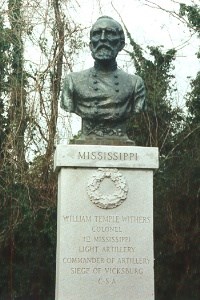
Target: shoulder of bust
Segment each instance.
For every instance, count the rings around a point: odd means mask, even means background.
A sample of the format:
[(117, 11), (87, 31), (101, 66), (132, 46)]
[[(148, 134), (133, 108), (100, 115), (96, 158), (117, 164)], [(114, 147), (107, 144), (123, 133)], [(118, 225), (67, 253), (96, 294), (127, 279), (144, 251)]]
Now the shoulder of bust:
[(122, 75), (132, 78), (136, 80), (138, 79), (142, 79), (139, 75), (131, 74), (120, 69), (118, 69), (119, 74)]
[(78, 79), (84, 78), (88, 76), (89, 76), (89, 75), (91, 72), (92, 68), (91, 68), (77, 72), (72, 72), (67, 75), (73, 79), (77, 80)]
[(126, 78), (130, 78), (130, 79), (135, 81), (139, 80), (143, 80), (142, 79), (140, 76), (133, 74), (131, 74), (120, 69), (118, 69), (118, 73), (121, 77), (122, 76)]
[(142, 84), (143, 82), (142, 78), (140, 76), (133, 74), (128, 73), (120, 69), (118, 69), (118, 76), (121, 78), (123, 78), (123, 81), (130, 82), (135, 86), (137, 84)]

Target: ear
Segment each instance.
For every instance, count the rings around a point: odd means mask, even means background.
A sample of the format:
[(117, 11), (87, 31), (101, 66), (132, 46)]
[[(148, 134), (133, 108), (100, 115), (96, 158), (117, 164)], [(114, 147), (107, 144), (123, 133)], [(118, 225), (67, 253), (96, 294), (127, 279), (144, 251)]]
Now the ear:
[(125, 42), (123, 41), (120, 42), (119, 51), (121, 51), (125, 46)]
[(91, 40), (89, 43), (89, 47), (92, 52), (93, 47), (92, 44)]

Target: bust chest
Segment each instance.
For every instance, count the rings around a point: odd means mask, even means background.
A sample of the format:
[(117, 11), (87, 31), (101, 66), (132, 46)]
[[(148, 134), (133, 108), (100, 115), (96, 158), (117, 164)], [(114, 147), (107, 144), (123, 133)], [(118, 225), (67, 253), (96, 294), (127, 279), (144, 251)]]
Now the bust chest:
[(76, 113), (80, 115), (83, 118), (92, 119), (96, 118), (99, 119), (116, 120), (122, 118), (127, 118), (132, 110), (134, 95), (134, 85), (132, 80), (130, 76), (122, 74), (118, 71), (107, 73), (93, 72), (95, 71), (91, 69), (86, 72), (77, 74), (73, 79), (73, 97), (75, 101), (75, 107)]

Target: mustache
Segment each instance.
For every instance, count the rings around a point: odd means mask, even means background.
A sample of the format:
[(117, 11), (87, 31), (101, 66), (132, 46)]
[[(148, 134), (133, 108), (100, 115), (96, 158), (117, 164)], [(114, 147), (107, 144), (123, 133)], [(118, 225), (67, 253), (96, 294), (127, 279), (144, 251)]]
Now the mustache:
[(104, 48), (105, 49), (113, 51), (111, 50), (113, 50), (112, 47), (108, 46), (110, 45), (105, 44), (101, 44), (99, 45), (94, 49), (96, 50), (100, 50)]

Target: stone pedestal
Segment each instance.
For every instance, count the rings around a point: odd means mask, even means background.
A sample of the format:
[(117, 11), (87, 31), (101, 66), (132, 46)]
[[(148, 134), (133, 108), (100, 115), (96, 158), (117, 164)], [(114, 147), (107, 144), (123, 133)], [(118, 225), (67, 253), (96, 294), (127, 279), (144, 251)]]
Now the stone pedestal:
[(57, 246), (56, 279), (56, 300), (154, 300), (154, 266), (153, 243), (153, 170), (158, 168), (158, 149), (132, 146), (105, 146), (83, 145), (71, 145), (65, 146), (59, 145), (56, 150), (55, 159), (55, 167), (58, 171), (58, 213)]

